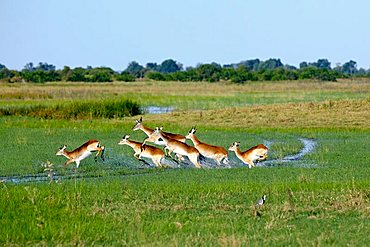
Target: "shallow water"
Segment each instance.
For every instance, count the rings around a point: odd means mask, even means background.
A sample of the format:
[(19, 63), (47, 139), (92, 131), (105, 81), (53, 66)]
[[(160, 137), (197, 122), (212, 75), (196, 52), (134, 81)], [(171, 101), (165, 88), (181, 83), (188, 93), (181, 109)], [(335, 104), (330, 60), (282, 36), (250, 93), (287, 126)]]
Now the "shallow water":
[(286, 156), (281, 159), (274, 159), (261, 162), (257, 164), (257, 166), (268, 167), (283, 166), (304, 167), (315, 167), (318, 165), (314, 164), (309, 164), (302, 161), (302, 158), (306, 155), (313, 152), (315, 148), (317, 143), (315, 140), (311, 139), (299, 138), (303, 145), (303, 147), (298, 153), (291, 155)]
[[(100, 175), (89, 174), (85, 174), (77, 170), (66, 174), (61, 174), (56, 172), (50, 173), (42, 173), (30, 175), (22, 175), (16, 176), (0, 177), (0, 182), (13, 183), (17, 184), (21, 183), (38, 182), (45, 182), (66, 180), (70, 179), (93, 178), (98, 178)], [(315, 164), (309, 164), (301, 160), (305, 155), (313, 152), (317, 144), (315, 140), (311, 139), (300, 138), (299, 140), (303, 143), (303, 148), (296, 154), (286, 156), (281, 159), (276, 159), (260, 162), (255, 166), (262, 167), (275, 167), (279, 166), (302, 167), (309, 168), (318, 166)], [(151, 168), (156, 167), (150, 162), (141, 162), (139, 165), (135, 162), (128, 161), (117, 155), (111, 150), (109, 157), (105, 164), (111, 164), (110, 170), (115, 170), (114, 167), (119, 168), (126, 167), (134, 169)], [(238, 167), (247, 167), (238, 160), (229, 160), (229, 164), (218, 166), (215, 161), (205, 158), (200, 163), (206, 168), (214, 169), (218, 168), (218, 169)], [(181, 162), (176, 162), (166, 157), (163, 163), (170, 168), (186, 168), (193, 169), (194, 167), (187, 158)], [(144, 175), (141, 173), (136, 174), (129, 174), (127, 175), (113, 174), (110, 176), (121, 176)], [(267, 147), (271, 146), (273, 142), (265, 141), (264, 143)], [(50, 175), (52, 175), (52, 180), (50, 176)]]
[(155, 106), (148, 106), (143, 109), (144, 112), (148, 114), (159, 114), (168, 113), (174, 111), (174, 108), (170, 106), (166, 107), (165, 105), (165, 107)]

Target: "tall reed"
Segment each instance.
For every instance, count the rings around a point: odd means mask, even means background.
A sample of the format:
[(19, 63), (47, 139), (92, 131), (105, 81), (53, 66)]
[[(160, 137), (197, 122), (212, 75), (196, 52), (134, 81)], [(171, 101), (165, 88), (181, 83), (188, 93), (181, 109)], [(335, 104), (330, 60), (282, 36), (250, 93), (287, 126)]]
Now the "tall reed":
[(101, 118), (122, 118), (124, 117), (138, 115), (142, 113), (140, 105), (134, 101), (128, 100), (104, 100), (94, 101), (90, 100), (88, 101), (74, 101), (70, 103), (63, 103), (49, 105), (45, 104), (14, 106), (8, 106), (0, 107), (0, 116), (28, 116), (49, 119), (78, 119)]

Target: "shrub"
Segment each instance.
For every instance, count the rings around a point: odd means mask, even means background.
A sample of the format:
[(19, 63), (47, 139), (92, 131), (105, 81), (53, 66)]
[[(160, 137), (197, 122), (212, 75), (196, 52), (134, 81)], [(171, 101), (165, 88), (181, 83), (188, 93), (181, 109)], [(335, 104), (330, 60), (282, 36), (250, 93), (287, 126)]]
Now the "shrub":
[(116, 80), (120, 81), (131, 82), (135, 81), (135, 76), (134, 76), (131, 74), (127, 72), (122, 72), (122, 73), (116, 76)]

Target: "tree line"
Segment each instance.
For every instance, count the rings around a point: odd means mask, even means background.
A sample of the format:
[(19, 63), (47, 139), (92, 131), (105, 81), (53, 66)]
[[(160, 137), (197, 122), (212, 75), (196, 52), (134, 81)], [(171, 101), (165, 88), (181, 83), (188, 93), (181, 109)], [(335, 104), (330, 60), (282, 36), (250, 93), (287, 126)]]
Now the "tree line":
[(243, 61), (238, 63), (221, 65), (217, 63), (204, 64), (200, 64), (195, 67), (188, 67), (184, 69), (182, 64), (172, 59), (168, 59), (159, 64), (151, 62), (144, 66), (135, 61), (130, 62), (125, 70), (119, 72), (107, 67), (99, 67), (93, 68), (89, 66), (85, 68), (80, 67), (72, 68), (65, 66), (61, 69), (57, 69), (54, 65), (46, 63), (40, 63), (36, 65), (28, 62), (21, 71), (7, 69), (5, 65), (0, 64), (0, 80), (12, 83), (17, 82), (26, 82), (41, 83), (55, 81), (88, 82), (102, 82), (123, 81), (130, 82), (139, 79), (147, 79), (157, 81), (206, 81), (210, 82), (225, 81), (230, 81), (236, 83), (244, 83), (250, 81), (267, 81), (300, 80), (311, 79), (325, 81), (335, 81), (339, 78), (360, 77), (370, 77), (370, 69), (357, 68), (357, 62), (350, 60), (342, 65), (338, 63), (333, 69), (328, 59), (319, 59), (315, 62), (301, 62), (298, 68), (291, 65), (284, 65), (280, 59), (271, 58), (265, 61), (254, 59)]

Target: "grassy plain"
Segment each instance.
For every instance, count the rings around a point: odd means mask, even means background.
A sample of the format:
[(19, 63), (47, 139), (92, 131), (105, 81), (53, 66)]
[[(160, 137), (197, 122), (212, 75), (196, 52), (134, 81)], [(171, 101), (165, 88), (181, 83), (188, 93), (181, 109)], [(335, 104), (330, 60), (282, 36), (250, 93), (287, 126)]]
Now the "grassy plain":
[(318, 102), (333, 100), (348, 99), (368, 99), (370, 88), (368, 80), (332, 82), (317, 82), (297, 81), (277, 82), (271, 83), (257, 82), (240, 85), (229, 83), (203, 83), (191, 82), (187, 83), (169, 82), (150, 82), (144, 81), (132, 83), (94, 83), (86, 85), (86, 83), (50, 83), (45, 85), (25, 84), (6, 84), (0, 85), (1, 90), (0, 95), (0, 106), (10, 105), (31, 104), (54, 104), (80, 100), (102, 100), (107, 99), (111, 100), (123, 98), (133, 100), (143, 106), (171, 106), (178, 110), (198, 110), (223, 109), (226, 107), (239, 107), (252, 105), (285, 103)]
[[(0, 137), (2, 145), (0, 164), (0, 177), (43, 173), (42, 163), (51, 162), (58, 173), (71, 174), (70, 178), (52, 182), (28, 183), (0, 182), (0, 243), (5, 246), (24, 245), (110, 245), (145, 246), (288, 246), (367, 246), (370, 223), (370, 86), (370, 81), (344, 81), (335, 83), (307, 82), (257, 83), (242, 85), (219, 83), (157, 83), (151, 82), (96, 84), (57, 84), (35, 85), (26, 84), (0, 85), (0, 107), (43, 104), (51, 106), (67, 102), (131, 99), (145, 106), (174, 106), (176, 111), (165, 114), (144, 114), (144, 122), (151, 127), (164, 126), (166, 130), (184, 134), (195, 124), (198, 129), (198, 137), (207, 142), (227, 147), (234, 141), (242, 141), (242, 150), (261, 142), (272, 142), (269, 159), (278, 159), (297, 152), (303, 147), (298, 138), (310, 138), (318, 141), (315, 150), (303, 157), (302, 162), (314, 165), (309, 168), (286, 165), (273, 167), (218, 169), (148, 169), (132, 157), (132, 149), (116, 145), (123, 134), (130, 134), (134, 140), (142, 140), (145, 134), (131, 131), (135, 117), (108, 119), (42, 119), (31, 117), (0, 117)], [(89, 138), (97, 138), (107, 146), (107, 161), (95, 163), (92, 158), (84, 160), (77, 172), (61, 166), (66, 159), (53, 155), (62, 143), (74, 149)], [(254, 205), (261, 194), (267, 194), (267, 204), (256, 210)], [(236, 157), (230, 153), (230, 158), (236, 163)]]

